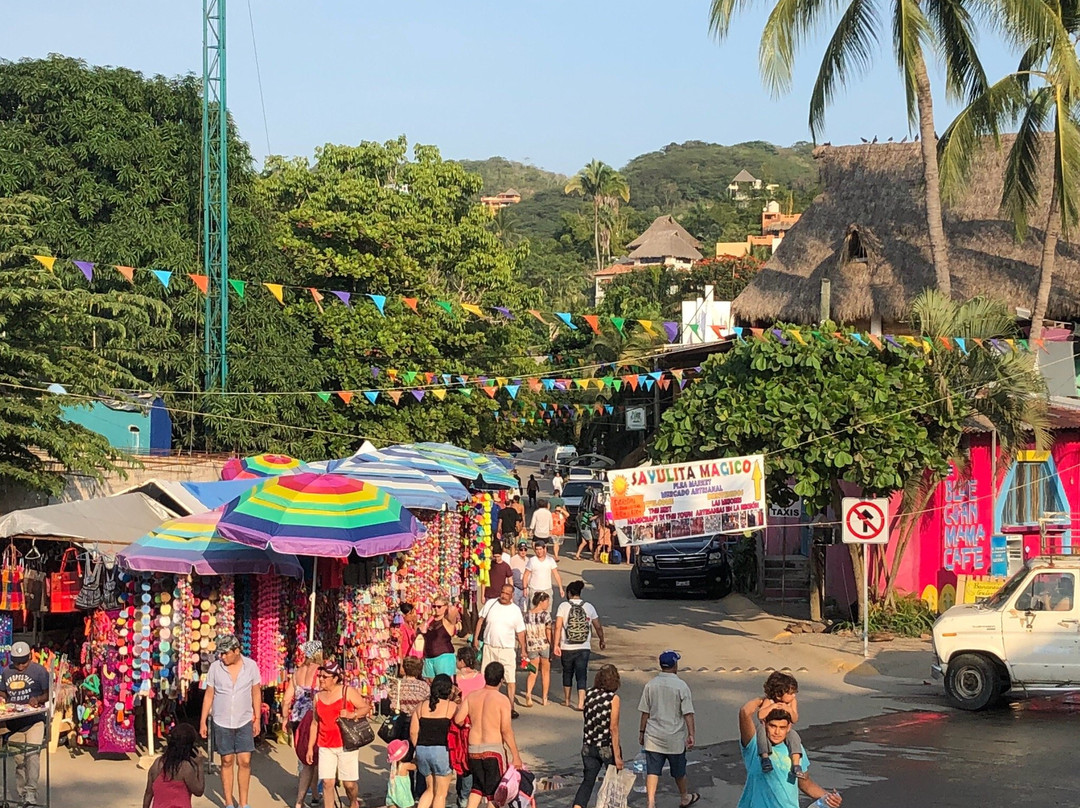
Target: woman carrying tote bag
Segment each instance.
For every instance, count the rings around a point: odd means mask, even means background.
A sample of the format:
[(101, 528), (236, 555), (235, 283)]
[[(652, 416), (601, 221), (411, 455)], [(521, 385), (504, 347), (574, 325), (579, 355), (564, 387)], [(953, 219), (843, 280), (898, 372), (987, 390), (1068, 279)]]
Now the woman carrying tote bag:
[(329, 660), (318, 669), (318, 689), (314, 699), (313, 718), (315, 725), (310, 735), (305, 762), (311, 765), (314, 761), (314, 748), (318, 747), (318, 777), (323, 783), (324, 808), (334, 808), (336, 799), (335, 780), (343, 782), (350, 808), (359, 808), (358, 786), (359, 774), (358, 749), (346, 751), (338, 719), (354, 720), (367, 718), (371, 711), (371, 703), (360, 695), (359, 691), (343, 684), (344, 674), (337, 662)]

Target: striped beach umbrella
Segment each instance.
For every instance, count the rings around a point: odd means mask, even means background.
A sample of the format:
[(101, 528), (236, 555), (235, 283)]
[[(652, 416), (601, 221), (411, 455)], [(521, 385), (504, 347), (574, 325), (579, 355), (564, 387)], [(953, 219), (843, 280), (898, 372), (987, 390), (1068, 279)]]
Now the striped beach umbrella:
[(167, 521), (117, 554), (118, 561), (123, 568), (136, 572), (168, 573), (182, 575), (194, 573), (203, 575), (276, 574), (300, 578), (303, 574), (302, 568), (295, 557), (226, 540), (215, 533), (223, 510), (218, 509)]
[(255, 486), (228, 504), (218, 525), (218, 533), (227, 539), (260, 548), (271, 547), (279, 552), (320, 557), (343, 557), (354, 551), (361, 556), (368, 557), (407, 550), (425, 530), (401, 502), (376, 485), (342, 474), (302, 472), (294, 475), (271, 478)]
[(517, 481), (513, 478), (511, 473), (514, 467), (512, 459), (504, 459), (491, 454), (470, 451), (450, 444), (437, 442), (421, 442), (412, 444), (404, 444), (420, 451), (462, 459), (466, 460), (479, 468), (484, 474), (484, 479), (488, 484), (503, 487), (517, 487)]
[(221, 473), (221, 480), (248, 479), (279, 476), (301, 472), (302, 461), (286, 455), (272, 454), (260, 454), (244, 458), (230, 458), (226, 463)]
[(449, 476), (440, 484), (421, 471), (400, 465), (375, 462), (365, 462), (349, 458), (304, 464), (304, 471), (340, 474), (374, 484), (398, 500), (409, 509), (439, 510), (444, 507), (452, 508), (469, 497), (468, 490), (454, 478)]
[[(436, 473), (447, 474), (481, 488), (496, 487), (516, 487), (516, 481), (509, 477), (510, 482), (504, 481), (508, 475), (503, 471), (494, 472), (489, 468), (482, 468), (465, 457), (452, 456), (443, 452), (437, 452), (429, 449), (417, 448), (419, 444), (403, 444), (391, 446), (380, 450), (362, 450), (353, 457), (357, 459), (393, 463), (418, 469), (427, 473)], [(485, 475), (485, 471), (495, 480), (490, 480)]]

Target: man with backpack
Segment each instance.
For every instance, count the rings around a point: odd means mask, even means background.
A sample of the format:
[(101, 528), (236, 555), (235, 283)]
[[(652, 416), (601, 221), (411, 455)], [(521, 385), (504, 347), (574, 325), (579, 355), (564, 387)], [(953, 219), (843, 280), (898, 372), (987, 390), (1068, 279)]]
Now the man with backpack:
[(604, 630), (594, 606), (580, 598), (585, 585), (584, 581), (576, 580), (566, 586), (566, 601), (559, 606), (556, 616), (554, 654), (561, 659), (564, 696), (564, 705), (571, 707), (571, 692), (575, 679), (578, 691), (577, 711), (582, 712), (584, 708), (587, 684), (587, 674), (593, 633), (598, 637), (600, 650), (606, 650)]

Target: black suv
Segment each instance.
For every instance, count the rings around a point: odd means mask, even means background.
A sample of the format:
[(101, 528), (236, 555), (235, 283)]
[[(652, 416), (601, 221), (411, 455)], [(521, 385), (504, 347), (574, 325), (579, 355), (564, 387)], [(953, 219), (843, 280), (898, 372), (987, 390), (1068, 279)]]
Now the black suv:
[(733, 583), (732, 571), (722, 536), (683, 539), (638, 545), (630, 577), (631, 589), (636, 598), (643, 599), (654, 595), (699, 592), (711, 598), (722, 598), (732, 591)]

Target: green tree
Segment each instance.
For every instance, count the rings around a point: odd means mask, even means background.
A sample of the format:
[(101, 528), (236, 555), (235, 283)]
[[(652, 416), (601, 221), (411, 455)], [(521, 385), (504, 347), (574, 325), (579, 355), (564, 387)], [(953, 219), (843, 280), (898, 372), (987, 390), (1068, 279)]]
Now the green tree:
[(1047, 173), (1050, 177), (1050, 202), (1044, 222), (1039, 282), (1032, 312), (1031, 338), (1041, 337), (1049, 301), (1059, 238), (1070, 239), (1080, 219), (1080, 65), (1074, 44), (1080, 32), (1080, 8), (1074, 0), (1062, 2), (1037, 2), (1036, 9), (1042, 13), (1016, 23), (1017, 40), (1026, 47), (1017, 70), (990, 87), (964, 109), (946, 131), (940, 145), (942, 171), (947, 197), (957, 198), (965, 192), (970, 169), (987, 136), (996, 138), (1003, 125), (1020, 124), (1008, 150), (1001, 207), (1013, 221), (1018, 241), (1027, 237), (1030, 216), (1041, 213), (1041, 193)]
[[(999, 447), (1007, 459), (1034, 442), (1037, 449), (1047, 449), (1051, 442), (1047, 427), (1045, 382), (1035, 366), (1034, 355), (1026, 352), (1000, 352), (978, 348), (978, 341), (1019, 337), (1015, 319), (1004, 303), (980, 297), (961, 303), (949, 299), (936, 290), (926, 290), (912, 303), (912, 327), (916, 333), (937, 345), (944, 338), (953, 341), (958, 337), (965, 340), (964, 349), (957, 345), (955, 350), (936, 350), (926, 363), (925, 372), (935, 395), (931, 410), (949, 419), (979, 416), (995, 430)], [(886, 579), (884, 599), (889, 606), (894, 603), (896, 577), (909, 542), (933, 495), (947, 472), (928, 469), (916, 473), (905, 482), (893, 558)], [(960, 469), (966, 464), (958, 452), (951, 463)]]
[[(116, 463), (123, 455), (110, 447), (106, 439), (64, 419), (62, 407), (81, 404), (110, 389), (140, 389), (144, 386), (132, 370), (153, 371), (156, 359), (131, 348), (131, 334), (169, 324), (169, 310), (156, 300), (128, 292), (93, 293), (72, 276), (82, 277), (74, 268), (55, 267), (51, 273), (29, 256), (47, 252), (37, 236), (37, 223), (49, 203), (41, 197), (25, 194), (0, 198), (0, 486), (15, 485), (57, 496), (64, 487), (63, 472), (55, 469), (54, 460), (63, 469), (99, 478), (104, 469), (122, 473)], [(61, 383), (68, 395), (57, 395), (44, 390), (52, 383)]]
[[(351, 294), (351, 306), (327, 299), (321, 313), (311, 298), (288, 300), (284, 315), (314, 324), (314, 354), (327, 390), (385, 389), (374, 406), (361, 397), (339, 411), (353, 433), (380, 441), (443, 440), (477, 448), (506, 445), (514, 438), (537, 430), (493, 415), (507, 400), (494, 400), (474, 389), (468, 397), (456, 389), (442, 401), (429, 394), (419, 403), (406, 391), (396, 406), (389, 397), (389, 389), (425, 385), (404, 374), (423, 372), (511, 378), (535, 371), (532, 343), (540, 337), (530, 324), (496, 315), (495, 305), (518, 312), (540, 306), (539, 293), (522, 282), (517, 267), (528, 253), (527, 244), (507, 250), (492, 227), (489, 215), (474, 200), (482, 181), (456, 163), (443, 160), (435, 147), (417, 145), (410, 160), (404, 137), (382, 144), (366, 142), (356, 146), (327, 145), (317, 151), (315, 160), (269, 158), (260, 187), (277, 214), (276, 241), (296, 283)], [(398, 370), (398, 382), (372, 376), (371, 366)], [(459, 303), (475, 304), (491, 316), (482, 320), (461, 311)], [(401, 300), (402, 295), (422, 298), (415, 316)], [(386, 295), (385, 318), (366, 295)], [(434, 301), (447, 302), (453, 314), (438, 306)]]
[[(924, 173), (926, 218), (932, 258), (938, 290), (951, 297), (951, 282), (947, 242), (943, 225), (942, 202), (931, 89), (926, 62), (926, 51), (941, 53), (945, 64), (947, 92), (957, 97), (975, 98), (988, 86), (974, 43), (974, 24), (969, 5), (948, 0), (893, 0), (879, 5), (863, 0), (849, 0), (839, 5), (840, 17), (822, 59), (810, 100), (809, 125), (815, 139), (823, 130), (825, 113), (836, 93), (850, 78), (867, 73), (879, 48), (879, 31), (892, 30), (892, 53), (903, 79), (909, 124), (918, 126)], [(775, 95), (791, 89), (797, 48), (827, 22), (826, 16), (835, 8), (808, 0), (777, 0), (763, 30), (759, 51), (760, 68), (766, 84)], [(728, 35), (734, 14), (750, 4), (750, 0), (710, 0), (710, 30), (721, 39)]]
[(603, 269), (601, 258), (601, 207), (610, 207), (619, 198), (629, 203), (630, 191), (628, 183), (617, 171), (607, 164), (598, 160), (593, 160), (568, 182), (563, 191), (567, 194), (578, 194), (593, 202), (594, 233), (594, 245), (597, 272)]

